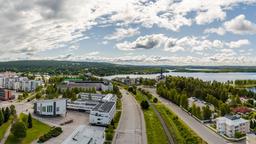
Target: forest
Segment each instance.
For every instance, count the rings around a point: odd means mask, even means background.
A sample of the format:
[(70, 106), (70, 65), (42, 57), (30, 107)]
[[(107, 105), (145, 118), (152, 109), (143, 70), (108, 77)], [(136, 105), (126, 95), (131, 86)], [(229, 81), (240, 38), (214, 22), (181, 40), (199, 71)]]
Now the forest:
[(99, 62), (84, 62), (64, 61), (42, 60), (28, 60), (26, 61), (18, 61), (0, 62), (0, 71), (4, 72), (5, 71), (9, 71), (27, 73), (47, 73), (51, 75), (56, 75), (60, 74), (69, 75), (77, 75), (77, 74), (90, 72), (91, 73), (99, 76), (103, 76), (119, 74), (141, 74), (160, 73), (162, 67), (158, 66), (145, 66), (125, 65), (113, 64), (109, 63)]
[[(239, 89), (227, 84), (221, 83), (216, 81), (210, 82), (206, 82), (199, 79), (194, 78), (176, 77), (171, 76), (167, 77), (165, 82), (162, 82), (157, 85), (157, 91), (159, 95), (168, 99), (174, 102), (175, 104), (183, 106), (185, 102), (183, 101), (188, 97), (195, 97), (199, 99), (203, 100), (213, 105), (220, 111), (220, 115), (224, 115), (230, 112), (230, 106), (225, 102), (229, 99), (227, 98), (232, 98), (231, 101), (234, 98), (242, 96), (251, 98), (255, 98), (256, 95), (252, 92), (245, 89)], [(236, 102), (235, 99), (234, 102)]]

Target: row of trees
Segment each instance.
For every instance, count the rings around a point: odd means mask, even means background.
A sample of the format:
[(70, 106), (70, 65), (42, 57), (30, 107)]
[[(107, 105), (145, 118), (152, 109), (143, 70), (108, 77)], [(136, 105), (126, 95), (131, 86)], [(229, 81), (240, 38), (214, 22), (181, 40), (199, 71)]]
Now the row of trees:
[(256, 80), (235, 80), (235, 85), (252, 85), (256, 84)]
[[(174, 77), (170, 76), (168, 77), (167, 77), (165, 82), (160, 82), (157, 86), (157, 93), (161, 96), (166, 98), (178, 105), (182, 106), (183, 108), (188, 109), (188, 105), (187, 98), (190, 97), (197, 97), (197, 98), (205, 101), (214, 105), (216, 109), (218, 109), (220, 113), (220, 115), (224, 115), (230, 113), (230, 109), (229, 105), (225, 103), (228, 98), (228, 96), (230, 92), (228, 88), (230, 87), (221, 83), (215, 82), (205, 82), (201, 80), (192, 78), (178, 77)], [(240, 103), (239, 102), (235, 96), (234, 101), (233, 101), (235, 105)], [(203, 116), (199, 116), (197, 117), (201, 117)]]
[(11, 107), (2, 108), (0, 111), (0, 126), (5, 123), (10, 119), (10, 116), (16, 117), (16, 113), (15, 106), (13, 105), (9, 106)]
[(204, 107), (201, 109), (201, 107), (199, 107), (194, 104), (193, 104), (190, 111), (191, 111), (191, 113), (199, 119), (204, 120), (209, 120), (211, 117), (212, 112), (209, 107), (208, 105)]
[(157, 89), (157, 93), (161, 96), (171, 101), (176, 104), (181, 106), (186, 109), (188, 109), (188, 98), (186, 94), (184, 93), (178, 93), (177, 90), (172, 88), (173, 89), (167, 89), (164, 85), (164, 83), (160, 83), (159, 85), (158, 83)]

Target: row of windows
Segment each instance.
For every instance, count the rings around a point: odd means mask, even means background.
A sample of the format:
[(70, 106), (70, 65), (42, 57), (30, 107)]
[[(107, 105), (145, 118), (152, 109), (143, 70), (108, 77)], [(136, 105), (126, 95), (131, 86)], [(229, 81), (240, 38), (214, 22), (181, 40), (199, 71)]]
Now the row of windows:
[[(42, 108), (43, 113), (44, 112), (53, 112), (53, 106), (46, 106), (48, 107), (44, 106)], [(57, 113), (59, 111), (59, 107), (57, 107), (56, 109)]]

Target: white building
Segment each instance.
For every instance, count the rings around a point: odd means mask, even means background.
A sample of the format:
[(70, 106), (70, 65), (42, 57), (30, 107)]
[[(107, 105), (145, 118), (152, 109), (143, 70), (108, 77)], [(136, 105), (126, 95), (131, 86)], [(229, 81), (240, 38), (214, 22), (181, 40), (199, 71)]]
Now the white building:
[(88, 111), (88, 112), (92, 109), (98, 104), (100, 103), (97, 101), (85, 100), (79, 99), (74, 101), (68, 100), (67, 103), (67, 107), (68, 109), (77, 110)]
[(101, 127), (97, 127), (81, 125), (61, 144), (103, 144), (105, 140), (104, 134), (105, 128)]
[(249, 132), (250, 132), (250, 123), (249, 121), (244, 119), (237, 116), (226, 116), (224, 117), (220, 117), (216, 119), (216, 122), (217, 132), (221, 134), (225, 135), (229, 137), (235, 137), (235, 133), (238, 132), (243, 133), (241, 134), (245, 134)]
[(115, 95), (111, 94), (104, 95), (102, 94), (85, 93), (84, 93), (80, 93), (76, 96), (80, 99), (74, 101), (68, 100), (67, 103), (67, 108), (70, 109), (77, 110), (88, 111), (88, 112), (98, 105), (100, 102), (113, 101), (115, 102), (117, 98)]
[(197, 105), (196, 106), (201, 108), (202, 110), (202, 108), (207, 106), (208, 105), (211, 111), (214, 111), (214, 106), (213, 105), (206, 102), (195, 97), (189, 97), (188, 100), (189, 107), (192, 107), (193, 104)]
[(66, 110), (67, 100), (65, 99), (52, 99), (48, 100), (40, 100), (35, 102), (34, 105), (34, 113), (40, 115), (51, 116), (62, 115), (66, 114)]
[(256, 134), (254, 133), (250, 133), (246, 134), (246, 144), (256, 144)]
[(90, 112), (89, 120), (90, 124), (101, 125), (109, 125), (115, 114), (116, 108), (116, 103), (114, 102), (103, 102), (99, 103), (95, 108), (93, 108)]
[(59, 85), (58, 84), (58, 89), (61, 89), (62, 91), (68, 89), (78, 88), (85, 89), (92, 89), (104, 91), (111, 91), (113, 90), (113, 86), (111, 82), (107, 82), (99, 81), (100, 82), (92, 81), (71, 81), (67, 80), (69, 81), (64, 81), (64, 83), (63, 83)]

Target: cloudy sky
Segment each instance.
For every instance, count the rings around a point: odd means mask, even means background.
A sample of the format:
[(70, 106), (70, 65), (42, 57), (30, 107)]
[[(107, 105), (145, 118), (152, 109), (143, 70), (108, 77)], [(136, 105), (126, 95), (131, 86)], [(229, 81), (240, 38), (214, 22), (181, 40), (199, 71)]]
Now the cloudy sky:
[(153, 64), (182, 65), (256, 65), (256, 0), (0, 0), (0, 61), (32, 59), (48, 59), (82, 61), (94, 61), (109, 62), (127, 64)]

